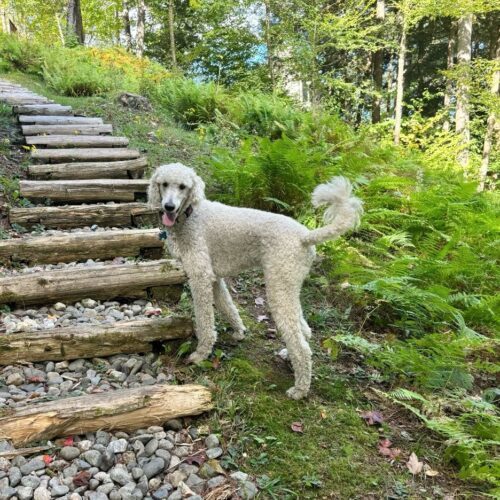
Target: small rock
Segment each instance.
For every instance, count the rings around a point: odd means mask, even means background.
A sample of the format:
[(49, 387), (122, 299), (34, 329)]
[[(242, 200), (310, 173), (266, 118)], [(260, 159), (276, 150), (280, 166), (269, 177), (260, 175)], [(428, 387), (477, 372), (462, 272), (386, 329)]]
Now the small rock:
[(6, 384), (9, 385), (19, 386), (23, 384), (24, 384), (25, 380), (23, 375), (19, 373), (13, 373), (8, 376), (6, 380)]
[(58, 302), (54, 304), (53, 309), (55, 309), (57, 311), (64, 311), (66, 309), (66, 305), (64, 303)]
[(160, 488), (152, 494), (152, 495), (155, 500), (159, 500), (168, 498), (169, 494), (169, 493), (172, 489), (172, 485), (166, 484)]
[[(100, 430), (96, 432), (96, 443), (102, 444), (102, 445), (106, 446), (110, 443), (111, 436), (108, 432)], [(86, 372), (88, 378), (92, 378), (96, 376), (96, 372), (90, 373), (89, 374), (90, 370)]]
[(65, 495), (69, 492), (69, 490), (68, 486), (59, 484), (55, 484), (52, 488), (51, 492), (53, 496), (58, 497)]
[(91, 449), (91, 450), (85, 452), (80, 456), (87, 462), (92, 466), (98, 467), (101, 465), (102, 461), (102, 455), (99, 451)]
[(39, 486), (34, 492), (34, 500), (51, 500), (52, 497), (50, 491), (46, 488), (42, 486)]
[(9, 478), (10, 486), (13, 487), (17, 486), (21, 481), (22, 477), (20, 469), (14, 466), (10, 468), (9, 473)]
[(17, 496), (19, 500), (30, 500), (33, 496), (33, 490), (31, 487), (19, 486), (16, 489), (16, 496)]
[(32, 474), (22, 477), (21, 482), (22, 485), (26, 487), (31, 487), (29, 488), (36, 489), (40, 484), (40, 479), (35, 475), (30, 475)]
[(165, 425), (166, 428), (169, 429), (176, 431), (178, 431), (182, 430), (183, 426), (181, 421), (178, 419), (170, 419), (172, 420), (167, 421)]
[(187, 477), (187, 475), (182, 471), (178, 470), (173, 472), (168, 475), (168, 480), (171, 485), (175, 488), (177, 488), (181, 482), (183, 482)]
[(47, 375), (47, 381), (48, 385), (58, 385), (64, 382), (63, 378), (58, 373), (54, 371), (55, 372), (48, 372)]
[(168, 498), (168, 500), (182, 500), (183, 496), (181, 491), (179, 490), (181, 489), (176, 489)]
[(144, 465), (143, 468), (144, 473), (148, 479), (152, 478), (161, 472), (165, 467), (165, 461), (161, 458), (155, 457)]
[(253, 482), (249, 481), (244, 481), (241, 486), (240, 493), (241, 497), (245, 500), (249, 500), (254, 498), (257, 494), (258, 491), (256, 486)]
[(230, 477), (238, 482), (243, 482), (247, 480), (248, 478), (248, 474), (245, 473), (240, 471), (236, 471), (236, 472), (230, 474)]
[(188, 486), (192, 488), (205, 482), (204, 481), (204, 480), (197, 475), (193, 473), (194, 474), (190, 474), (188, 478), (185, 482)]
[(108, 448), (106, 449), (115, 454), (119, 453), (123, 453), (127, 450), (128, 444), (128, 442), (124, 439), (119, 439), (110, 442), (107, 447)]
[(20, 467), (21, 472), (23, 475), (27, 475), (33, 472), (43, 469), (45, 469), (46, 464), (45, 463), (42, 459), (38, 458), (34, 458), (26, 463)]
[(218, 438), (215, 434), (209, 434), (205, 439), (205, 444), (207, 448), (215, 448), (219, 446), (220, 442)]
[(223, 484), (226, 480), (225, 476), (219, 475), (208, 480), (207, 485), (209, 489), (213, 489)]
[(155, 438), (151, 440), (146, 444), (144, 451), (145, 456), (149, 457), (153, 455), (158, 448), (159, 444), (159, 441)]
[(64, 459), (64, 460), (71, 461), (76, 458), (80, 455), (80, 451), (77, 447), (73, 446), (64, 446), (60, 451), (60, 457)]
[(123, 486), (133, 481), (129, 473), (123, 468), (117, 466), (117, 467), (112, 468), (109, 473), (111, 479), (115, 482)]
[(81, 301), (82, 306), (85, 308), (93, 308), (97, 306), (97, 302), (94, 300), (90, 298), (86, 298)]
[(0, 488), (0, 500), (8, 500), (12, 497), (16, 495), (16, 489), (7, 486), (7, 487)]
[(223, 454), (223, 450), (219, 447), (215, 447), (217, 448), (211, 448), (207, 449), (206, 454), (209, 459), (214, 459), (219, 457)]

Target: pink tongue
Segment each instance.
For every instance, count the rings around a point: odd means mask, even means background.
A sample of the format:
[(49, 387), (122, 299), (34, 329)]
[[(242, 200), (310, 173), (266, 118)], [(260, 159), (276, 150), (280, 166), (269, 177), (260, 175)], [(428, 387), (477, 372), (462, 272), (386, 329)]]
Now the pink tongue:
[(171, 227), (175, 224), (176, 216), (175, 214), (171, 213), (164, 213), (162, 216), (162, 222), (165, 226), (170, 227)]

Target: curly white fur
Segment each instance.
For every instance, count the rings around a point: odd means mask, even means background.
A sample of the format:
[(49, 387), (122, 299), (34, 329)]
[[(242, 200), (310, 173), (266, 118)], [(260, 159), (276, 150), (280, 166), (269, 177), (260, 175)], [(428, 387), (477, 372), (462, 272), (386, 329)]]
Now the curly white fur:
[[(234, 338), (244, 339), (245, 327), (222, 278), (236, 275), (245, 270), (261, 267), (264, 271), (268, 303), (277, 326), (286, 344), (295, 375), (295, 385), (286, 392), (291, 398), (299, 399), (307, 395), (311, 381), (311, 351), (307, 341), (312, 333), (303, 316), (300, 298), (302, 284), (309, 271), (315, 255), (314, 244), (337, 236), (358, 224), (362, 211), (361, 201), (353, 196), (350, 182), (341, 177), (334, 178), (328, 183), (318, 186), (313, 193), (314, 206), (328, 205), (325, 215), (326, 227), (311, 231), (294, 220), (282, 215), (245, 208), (233, 207), (205, 200), (203, 182), (192, 169), (179, 164), (159, 166), (152, 176), (148, 192), (150, 206), (161, 211), (167, 205), (175, 206), (175, 222), (169, 229), (167, 243), (171, 253), (181, 261), (188, 278), (193, 298), (198, 346), (189, 361), (197, 363), (209, 356), (216, 341), (213, 305), (224, 315), (234, 330)], [(181, 217), (188, 205), (193, 209), (189, 216)]]

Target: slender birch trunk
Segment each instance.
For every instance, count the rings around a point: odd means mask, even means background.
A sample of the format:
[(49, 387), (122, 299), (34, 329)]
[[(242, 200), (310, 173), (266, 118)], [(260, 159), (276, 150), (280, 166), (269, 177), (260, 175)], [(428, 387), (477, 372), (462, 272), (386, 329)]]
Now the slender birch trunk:
[(267, 51), (267, 58), (268, 72), (271, 84), (272, 89), (274, 89), (275, 85), (274, 63), (273, 56), (273, 48), (271, 38), (271, 7), (270, 0), (265, 0), (265, 39)]
[(406, 49), (406, 23), (404, 18), (402, 15), (401, 22), (402, 30), (399, 49), (397, 76), (396, 93), (395, 116), (394, 139), (394, 144), (399, 145), (400, 137), (402, 118), (403, 104), (404, 80)]
[(136, 53), (138, 57), (143, 57), (144, 51), (145, 22), (146, 11), (145, 2), (144, 0), (138, 0), (137, 15), (136, 40)]
[[(447, 70), (449, 71), (453, 68), (454, 64), (455, 51), (456, 47), (456, 32), (457, 28), (456, 23), (452, 21), (449, 35), (447, 53)], [(447, 111), (447, 117), (443, 125), (443, 131), (450, 131), (449, 107), (450, 108), (453, 86), (452, 79), (448, 76), (446, 84), (446, 88), (443, 102), (444, 106)]]
[[(494, 140), (494, 136), (497, 120), (498, 122), (498, 110), (492, 110), (488, 117), (487, 126), (483, 147), (483, 152), (479, 175), (479, 182), (478, 191), (483, 191), (485, 187), (485, 184), (488, 173), (490, 154)], [(500, 70), (496, 70), (493, 75), (491, 87), (491, 92), (494, 96), (498, 96), (500, 89)], [(495, 60), (500, 64), (500, 36), (496, 43), (496, 53)]]
[(169, 27), (170, 47), (171, 63), (173, 68), (177, 67), (176, 51), (175, 32), (174, 4), (174, 0), (169, 0), (168, 7), (168, 23)]
[(460, 74), (457, 86), (456, 126), (456, 132), (461, 135), (462, 147), (457, 158), (460, 164), (465, 167), (468, 163), (469, 159), (469, 146), (470, 138), (469, 115), (469, 89), (467, 80), (468, 66), (470, 65), (472, 54), (472, 29), (473, 15), (469, 14), (460, 18), (458, 22), (457, 37), (457, 64), (463, 67), (464, 71)]
[[(383, 75), (383, 62), (384, 52), (382, 48), (373, 53), (372, 64), (373, 62), (373, 77), (375, 94), (372, 103), (372, 123), (379, 123), (381, 120), (381, 107), (382, 97)], [(377, 0), (376, 9), (376, 18), (379, 24), (381, 24), (385, 18), (385, 0)]]

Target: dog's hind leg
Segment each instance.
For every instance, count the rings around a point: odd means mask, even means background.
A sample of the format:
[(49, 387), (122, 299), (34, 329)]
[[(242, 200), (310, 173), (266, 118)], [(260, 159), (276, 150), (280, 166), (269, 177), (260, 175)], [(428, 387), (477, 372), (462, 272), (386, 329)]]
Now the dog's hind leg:
[(273, 317), (286, 345), (288, 353), (295, 374), (295, 385), (287, 390), (287, 395), (294, 399), (301, 399), (308, 394), (311, 382), (312, 360), (312, 354), (303, 331), (301, 306), (300, 301), (300, 290), (303, 277), (291, 276), (297, 278), (297, 281), (286, 281), (282, 278), (287, 275), (279, 269), (272, 268), (266, 270), (266, 290), (269, 304)]
[(232, 337), (237, 340), (241, 340), (245, 338), (245, 328), (238, 311), (223, 279), (218, 278), (214, 285), (214, 295), (215, 305), (217, 309), (226, 319), (234, 330)]
[(301, 329), (303, 334), (307, 341), (308, 340), (310, 339), (312, 334), (311, 329), (306, 320), (304, 317), (303, 312), (301, 307), (300, 321), (301, 323)]

